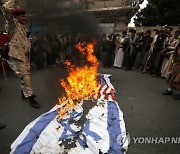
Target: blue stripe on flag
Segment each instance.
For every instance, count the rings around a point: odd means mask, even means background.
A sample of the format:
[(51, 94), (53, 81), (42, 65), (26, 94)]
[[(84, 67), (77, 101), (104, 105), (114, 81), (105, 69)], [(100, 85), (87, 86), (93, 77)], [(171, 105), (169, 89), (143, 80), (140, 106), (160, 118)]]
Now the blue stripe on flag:
[(83, 131), (88, 137), (88, 135), (92, 137), (96, 142), (102, 140), (102, 139), (97, 133), (92, 131), (88, 128), (90, 128), (90, 122), (91, 121), (87, 120), (84, 127)]
[(59, 141), (62, 141), (67, 139), (71, 137), (77, 137), (78, 134), (77, 134), (75, 130), (72, 129), (70, 125), (72, 124), (70, 122), (74, 119), (78, 117), (81, 117), (83, 113), (84, 112), (80, 112), (80, 113), (75, 111), (74, 109), (72, 113), (71, 113), (69, 118), (64, 119), (59, 122), (64, 128), (64, 132), (63, 130), (61, 137), (60, 136)]
[(17, 147), (14, 153), (15, 154), (23, 154), (27, 153), (29, 154), (31, 152), (32, 148), (38, 139), (43, 130), (47, 127), (47, 126), (57, 115), (57, 110), (54, 111), (45, 115), (40, 119), (37, 121), (35, 125), (31, 128), (29, 132), (24, 139)]
[(120, 125), (119, 110), (117, 104), (114, 102), (108, 101), (108, 118), (107, 120), (108, 124), (107, 129), (109, 133), (109, 137), (110, 147), (108, 153), (109, 154), (122, 154), (124, 153), (120, 150), (122, 150), (120, 146), (119, 144), (118, 146), (117, 139), (118, 135), (120, 135), (121, 134)]
[(83, 133), (81, 131), (81, 135), (79, 135), (78, 141), (81, 146), (85, 148), (87, 147), (87, 141), (86, 136), (90, 136), (97, 142), (103, 139), (97, 134), (97, 133), (92, 131), (88, 128), (90, 128), (90, 122), (91, 121), (87, 120), (84, 126)]

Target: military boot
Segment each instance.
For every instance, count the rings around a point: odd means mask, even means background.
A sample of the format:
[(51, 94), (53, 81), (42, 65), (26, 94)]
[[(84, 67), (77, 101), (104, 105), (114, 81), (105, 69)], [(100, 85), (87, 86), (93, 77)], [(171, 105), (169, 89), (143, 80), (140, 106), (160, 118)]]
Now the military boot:
[(34, 99), (34, 96), (29, 96), (28, 98), (30, 103), (33, 108), (39, 109), (40, 108), (40, 104)]

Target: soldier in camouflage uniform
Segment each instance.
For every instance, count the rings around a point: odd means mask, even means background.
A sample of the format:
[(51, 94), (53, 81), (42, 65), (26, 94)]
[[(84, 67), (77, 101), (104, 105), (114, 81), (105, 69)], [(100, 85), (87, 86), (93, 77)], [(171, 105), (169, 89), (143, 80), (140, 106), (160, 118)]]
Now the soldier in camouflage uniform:
[(36, 108), (40, 108), (39, 104), (34, 98), (33, 92), (30, 83), (30, 63), (28, 58), (30, 50), (31, 45), (30, 44), (30, 40), (27, 36), (27, 30), (25, 25), (26, 23), (26, 19), (25, 10), (15, 8), (15, 6), (16, 0), (10, 0), (3, 4), (2, 9), (3, 14), (6, 20), (6, 29), (10, 40), (9, 45), (10, 50), (9, 51), (9, 55), (11, 58), (14, 66), (13, 69), (17, 75), (21, 78), (22, 98), (24, 99), (28, 98), (32, 107)]

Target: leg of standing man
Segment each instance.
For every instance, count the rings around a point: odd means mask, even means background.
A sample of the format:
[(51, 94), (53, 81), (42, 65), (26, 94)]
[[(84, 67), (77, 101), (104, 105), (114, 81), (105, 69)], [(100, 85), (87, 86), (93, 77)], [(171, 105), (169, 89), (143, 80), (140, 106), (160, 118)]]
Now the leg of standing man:
[(32, 107), (37, 108), (37, 109), (41, 107), (40, 106), (38, 102), (34, 99), (33, 91), (30, 84), (30, 64), (28, 60), (28, 57), (26, 57), (26, 60), (24, 62), (13, 58), (14, 59), (12, 59), (15, 66), (14, 70), (19, 77), (21, 78), (21, 84), (22, 94), (22, 98), (27, 99), (25, 98), (29, 99), (29, 101)]

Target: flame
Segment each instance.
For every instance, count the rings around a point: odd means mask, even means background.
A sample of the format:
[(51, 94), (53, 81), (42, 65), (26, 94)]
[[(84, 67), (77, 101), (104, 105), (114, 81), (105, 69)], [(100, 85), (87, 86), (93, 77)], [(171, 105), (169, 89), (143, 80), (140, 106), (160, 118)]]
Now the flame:
[(81, 103), (83, 100), (88, 99), (92, 99), (98, 92), (97, 73), (97, 69), (99, 64), (97, 59), (93, 54), (94, 50), (95, 42), (89, 43), (84, 43), (86, 42), (82, 43), (77, 43), (76, 47), (81, 53), (81, 54), (85, 55), (87, 60), (88, 64), (83, 67), (77, 67), (73, 65), (72, 66), (70, 61), (66, 61), (66, 64), (68, 68), (69, 72), (69, 74), (66, 80), (60, 80), (60, 84), (64, 87), (66, 94), (67, 95), (60, 98), (58, 98), (59, 104), (61, 106), (59, 110), (58, 115), (60, 119), (65, 115), (69, 113), (75, 108), (77, 104)]

